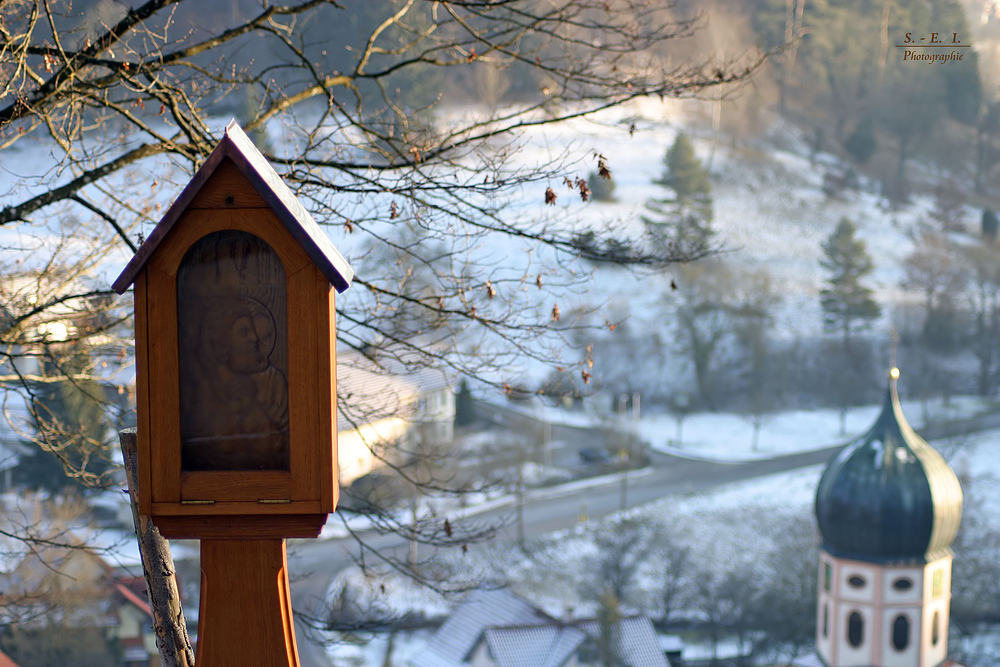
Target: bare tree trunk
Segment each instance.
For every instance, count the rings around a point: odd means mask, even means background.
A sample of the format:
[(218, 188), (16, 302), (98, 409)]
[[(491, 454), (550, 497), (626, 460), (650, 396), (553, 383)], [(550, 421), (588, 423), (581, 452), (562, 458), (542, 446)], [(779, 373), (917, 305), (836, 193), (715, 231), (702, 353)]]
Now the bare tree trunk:
[(139, 515), (137, 486), (138, 474), (137, 434), (135, 428), (122, 430), (119, 434), (134, 522), (143, 568), (162, 667), (194, 667), (195, 657), (188, 633), (175, 576), (175, 569), (168, 541), (162, 537), (149, 516)]
[(883, 13), (880, 25), (880, 48), (878, 64), (878, 78), (876, 79), (880, 88), (884, 79), (884, 71), (887, 58), (889, 43), (888, 34), (888, 30), (890, 11), (891, 6), (889, 1), (885, 0), (883, 8)]

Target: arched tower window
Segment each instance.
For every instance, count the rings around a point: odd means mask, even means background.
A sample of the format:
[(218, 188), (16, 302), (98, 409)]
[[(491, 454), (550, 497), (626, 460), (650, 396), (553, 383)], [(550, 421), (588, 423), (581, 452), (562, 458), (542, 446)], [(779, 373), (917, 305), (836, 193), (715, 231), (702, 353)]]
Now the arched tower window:
[(856, 648), (860, 646), (864, 639), (864, 622), (862, 616), (856, 611), (850, 614), (848, 619), (847, 638), (850, 645)]
[(940, 637), (940, 616), (938, 611), (935, 611), (932, 618), (931, 639), (932, 645), (936, 646), (938, 644)]
[(895, 650), (902, 651), (906, 649), (909, 643), (910, 627), (909, 619), (906, 615), (900, 614), (894, 620), (892, 628), (892, 645)]

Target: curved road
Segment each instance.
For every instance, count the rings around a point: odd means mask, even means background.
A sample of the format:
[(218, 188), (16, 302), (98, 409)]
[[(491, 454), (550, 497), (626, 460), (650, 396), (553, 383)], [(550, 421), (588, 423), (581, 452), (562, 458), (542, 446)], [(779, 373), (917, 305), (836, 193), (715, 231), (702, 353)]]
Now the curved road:
[[(666, 496), (707, 490), (740, 480), (791, 470), (828, 461), (842, 445), (819, 450), (742, 463), (722, 463), (651, 453), (651, 468), (630, 473), (626, 493), (627, 506), (632, 507), (650, 502)], [(571, 485), (565, 492), (552, 488), (526, 493), (524, 509), (524, 534), (529, 538), (573, 526), (578, 521), (583, 507), (590, 518), (605, 517), (621, 508), (621, 484), (619, 475), (609, 475), (600, 485), (581, 488)], [(289, 546), (289, 566), (294, 607), (300, 617), (321, 613), (324, 593), (337, 573), (354, 562), (358, 547), (354, 538), (297, 541)], [(496, 539), (511, 541), (516, 540), (516, 528), (511, 520), (515, 509), (511, 503), (474, 515), (474, 521), (506, 524)], [(312, 644), (300, 623), (298, 642), (303, 667), (328, 667), (329, 663), (321, 649)], [(363, 535), (369, 546), (380, 551), (406, 548), (406, 541), (394, 534), (382, 535), (369, 532)]]

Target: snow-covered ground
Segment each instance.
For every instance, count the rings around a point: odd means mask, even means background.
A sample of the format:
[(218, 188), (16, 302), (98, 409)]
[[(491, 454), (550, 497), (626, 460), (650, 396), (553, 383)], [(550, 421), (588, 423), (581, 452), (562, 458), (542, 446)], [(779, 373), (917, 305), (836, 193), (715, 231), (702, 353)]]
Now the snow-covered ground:
[[(837, 409), (798, 410), (771, 414), (762, 422), (756, 450), (752, 449), (753, 425), (745, 415), (726, 413), (697, 413), (686, 416), (681, 425), (681, 439), (678, 443), (677, 417), (646, 412), (637, 423), (627, 417), (626, 426), (637, 430), (643, 440), (655, 450), (679, 456), (718, 461), (744, 461), (825, 448), (845, 442), (863, 433), (871, 426), (881, 410), (881, 405), (868, 405), (848, 409), (844, 434), (840, 433), (840, 415)], [(957, 396), (945, 401), (941, 399), (902, 401), (903, 412), (914, 427), (976, 416), (996, 409), (996, 402), (977, 396)], [(514, 494), (499, 492), (489, 495), (469, 494), (460, 502), (453, 497), (423, 499), (422, 511), (459, 518), (472, 516), (488, 510), (514, 506)], [(528, 406), (504, 406), (510, 409), (553, 423), (579, 427), (600, 427), (600, 418), (581, 412), (535, 404)], [(524, 502), (578, 491), (584, 488), (619, 483), (619, 475), (611, 474), (528, 491)], [(372, 526), (371, 519), (362, 515), (341, 514), (331, 517), (321, 534), (320, 539), (336, 539), (345, 537), (352, 531), (362, 531)], [(548, 472), (541, 465), (526, 464), (525, 481), (530, 487), (532, 478), (542, 479), (566, 472), (558, 469)], [(403, 509), (401, 515), (408, 515), (410, 509)], [(956, 464), (963, 467), (964, 459)], [(647, 474), (641, 471), (632, 476)]]
[[(669, 103), (661, 107), (646, 105), (640, 111), (644, 116), (641, 130), (629, 136), (627, 123), (608, 117), (603, 124), (583, 120), (533, 132), (517, 159), (525, 164), (540, 163), (563, 148), (580, 155), (604, 154), (614, 174), (617, 203), (595, 202), (584, 204), (564, 189), (555, 188), (561, 196), (556, 206), (565, 218), (598, 230), (609, 225), (623, 236), (641, 236), (645, 201), (665, 195), (652, 181), (663, 173), (662, 159), (680, 129), (692, 136), (699, 157), (710, 166), (713, 179), (714, 222), (717, 238), (727, 250), (725, 261), (749, 269), (767, 269), (783, 299), (773, 328), (780, 335), (811, 335), (820, 333), (822, 321), (818, 295), (823, 278), (819, 265), (821, 245), (841, 217), (852, 219), (875, 261), (872, 283), (877, 299), (886, 309), (886, 315), (876, 326), (876, 331), (888, 332), (894, 306), (919, 298), (899, 287), (903, 277), (901, 261), (912, 251), (914, 232), (932, 206), (931, 198), (917, 195), (909, 205), (893, 210), (875, 193), (876, 185), (862, 179), (862, 188), (831, 199), (821, 190), (824, 173), (847, 169), (834, 156), (822, 154), (810, 161), (809, 149), (796, 128), (776, 119), (766, 136), (734, 146), (725, 138), (719, 141), (711, 132), (681, 125), (686, 121), (685, 110)], [(626, 271), (599, 270), (581, 301), (593, 306), (611, 300), (645, 329), (662, 327), (662, 308), (670, 299), (669, 284), (675, 273), (669, 270), (657, 275), (634, 275)], [(587, 161), (579, 164), (580, 176), (595, 168)]]
[[(851, 407), (846, 414), (844, 433), (840, 432), (840, 412), (835, 409), (799, 410), (766, 415), (761, 426), (756, 450), (752, 450), (753, 426), (748, 416), (725, 413), (699, 413), (684, 419), (681, 426), (681, 441), (677, 441), (677, 418), (670, 415), (644, 416), (640, 423), (640, 435), (655, 449), (673, 454), (720, 460), (747, 460), (822, 448), (842, 443), (867, 431), (881, 410), (879, 405)], [(976, 396), (952, 397), (948, 402), (938, 399), (926, 401), (901, 401), (904, 414), (916, 429), (928, 423), (943, 422), (975, 416), (996, 409), (995, 401)]]
[[(801, 527), (812, 525), (812, 505), (823, 464), (801, 469), (732, 484), (714, 491), (673, 496), (627, 512), (630, 520), (655, 524), (670, 534), (670, 539), (690, 549), (692, 560), (717, 564), (720, 571), (742, 567), (762, 568), (793, 520)], [(599, 526), (591, 523), (550, 536), (536, 545), (531, 559), (513, 549), (501, 549), (465, 560), (466, 575), (482, 576), (484, 582), (510, 578), (516, 590), (553, 615), (562, 616), (571, 608), (578, 617), (593, 613), (592, 604), (581, 599), (577, 573), (591, 571), (594, 552), (593, 537)], [(968, 506), (975, 506), (979, 521), (985, 521), (989, 529), (1000, 530), (1000, 486), (997, 482), (996, 462), (1000, 449), (1000, 430), (993, 430), (937, 443), (965, 484)], [(838, 433), (837, 411), (798, 412), (777, 415), (762, 428), (760, 455), (764, 455), (764, 442), (768, 442), (772, 454), (815, 449), (816, 443), (829, 444), (844, 440)], [(746, 459), (750, 432), (738, 432), (739, 417), (723, 415), (692, 415), (685, 421), (685, 450), (725, 460)], [(387, 594), (376, 593), (386, 581), (348, 572), (331, 589), (333, 595), (348, 581), (352, 587), (366, 588), (380, 606), (397, 612), (414, 611), (429, 616), (440, 613), (447, 600), (395, 577)], [(375, 636), (355, 644), (336, 643), (330, 649), (331, 655), (347, 664), (378, 665), (387, 653), (387, 637)], [(933, 421), (981, 414), (989, 405), (976, 398), (953, 398), (951, 405), (930, 403), (928, 413)], [(848, 420), (849, 435), (864, 432), (876, 418), (880, 405), (853, 409)], [(407, 636), (405, 641), (396, 640), (392, 656), (401, 660), (419, 649), (425, 636)], [(710, 648), (702, 643), (688, 643), (683, 656), (688, 659), (703, 657)], [(905, 402), (903, 407), (916, 425), (923, 406), (915, 402)], [(641, 420), (650, 427), (666, 418), (651, 416)], [(547, 560), (557, 563), (550, 571), (538, 567)], [(659, 554), (648, 554), (649, 562), (660, 563)], [(720, 423), (731, 421), (730, 427), (713, 428)], [(727, 645), (719, 648), (724, 652), (735, 648)]]
[[(819, 264), (822, 243), (842, 216), (853, 220), (876, 263), (872, 282), (877, 300), (885, 307), (885, 315), (876, 325), (876, 333), (888, 332), (896, 305), (920, 300), (918, 293), (901, 289), (902, 261), (913, 249), (913, 235), (931, 207), (930, 197), (919, 195), (903, 208), (891, 209), (875, 192), (876, 186), (862, 178), (860, 190), (847, 190), (838, 198), (829, 198), (822, 190), (823, 174), (848, 168), (828, 153), (810, 159), (810, 148), (795, 126), (776, 118), (763, 136), (736, 142), (690, 122), (698, 114), (697, 103), (643, 101), (622, 109), (610, 110), (593, 120), (580, 119), (559, 125), (528, 128), (519, 142), (512, 166), (534, 166), (565, 160), (567, 176), (584, 177), (596, 168), (595, 154), (606, 156), (616, 184), (616, 202), (583, 202), (559, 182), (549, 184), (560, 195), (555, 207), (545, 206), (539, 182), (510, 194), (509, 214), (523, 223), (575, 229), (612, 229), (623, 238), (642, 236), (646, 200), (664, 196), (663, 188), (651, 182), (663, 173), (662, 158), (681, 129), (692, 136), (698, 155), (712, 171), (715, 239), (726, 249), (725, 262), (748, 269), (767, 269), (782, 299), (773, 327), (778, 336), (808, 336), (819, 333), (822, 322), (818, 294), (823, 279)], [(662, 313), (671, 301), (669, 286), (676, 271), (637, 274), (620, 269), (595, 269), (582, 261), (570, 266), (582, 284), (558, 298), (562, 311), (612, 304), (615, 313), (629, 313), (637, 325), (652, 333), (665, 327)], [(556, 272), (553, 255), (544, 248), (527, 248), (523, 239), (494, 234), (467, 249), (470, 260), (495, 269), (497, 285), (501, 273), (514, 281), (501, 289), (494, 307), (529, 293), (522, 290), (540, 273)], [(32, 175), (45, 174), (56, 159), (44, 146), (19, 151), (17, 161), (0, 167), (0, 186), (14, 199), (28, 196), (52, 180)], [(334, 243), (353, 261), (365, 255), (363, 234), (351, 234), (338, 226), (326, 229)], [(106, 280), (115, 276), (128, 257), (119, 247), (100, 269)], [(181, 185), (173, 183), (150, 192), (150, 204), (165, 206)], [(531, 379), (542, 370), (525, 358), (508, 371)], [(3, 230), (13, 248), (41, 242), (16, 236), (23, 232), (15, 227)], [(440, 111), (441, 124), (473, 112), (464, 108)], [(552, 299), (539, 292), (538, 315), (551, 311)], [(382, 206), (377, 196), (363, 204), (369, 208)], [(523, 272), (530, 262), (534, 268), (525, 279)], [(122, 213), (127, 222), (135, 215)], [(554, 287), (558, 278), (545, 283)]]
[[(756, 450), (752, 449), (754, 428), (750, 416), (724, 412), (701, 412), (684, 416), (678, 430), (678, 416), (645, 411), (637, 422), (627, 415), (624, 422), (625, 427), (637, 430), (642, 440), (656, 450), (676, 455), (724, 461), (742, 461), (823, 448), (842, 443), (865, 432), (872, 424), (882, 405), (853, 406), (847, 410), (844, 433), (840, 432), (840, 411), (836, 409), (801, 410), (777, 412), (763, 416)], [(918, 429), (927, 424), (952, 421), (989, 413), (998, 409), (998, 401), (978, 396), (954, 396), (947, 399), (901, 400), (903, 411), (911, 425)], [(504, 409), (516, 411), (557, 424), (581, 427), (601, 426), (603, 417), (576, 410), (570, 410), (534, 404), (529, 407), (505, 405)]]

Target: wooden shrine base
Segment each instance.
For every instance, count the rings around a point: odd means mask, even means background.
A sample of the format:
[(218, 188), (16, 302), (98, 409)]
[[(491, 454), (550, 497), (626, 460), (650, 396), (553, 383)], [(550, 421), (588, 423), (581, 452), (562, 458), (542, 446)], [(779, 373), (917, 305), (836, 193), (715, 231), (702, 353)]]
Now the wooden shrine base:
[(287, 565), (285, 539), (229, 540), (204, 538), (201, 542), (201, 561), (202, 577), (196, 661), (197, 667), (299, 667), (293, 624)]
[[(273, 514), (269, 515), (221, 514), (206, 516), (193, 514), (188, 516), (174, 515), (153, 515), (153, 521), (161, 535), (169, 539), (249, 540), (280, 540), (286, 538), (313, 538), (318, 537), (329, 516), (324, 514)], [(198, 505), (191, 509), (199, 509)]]

